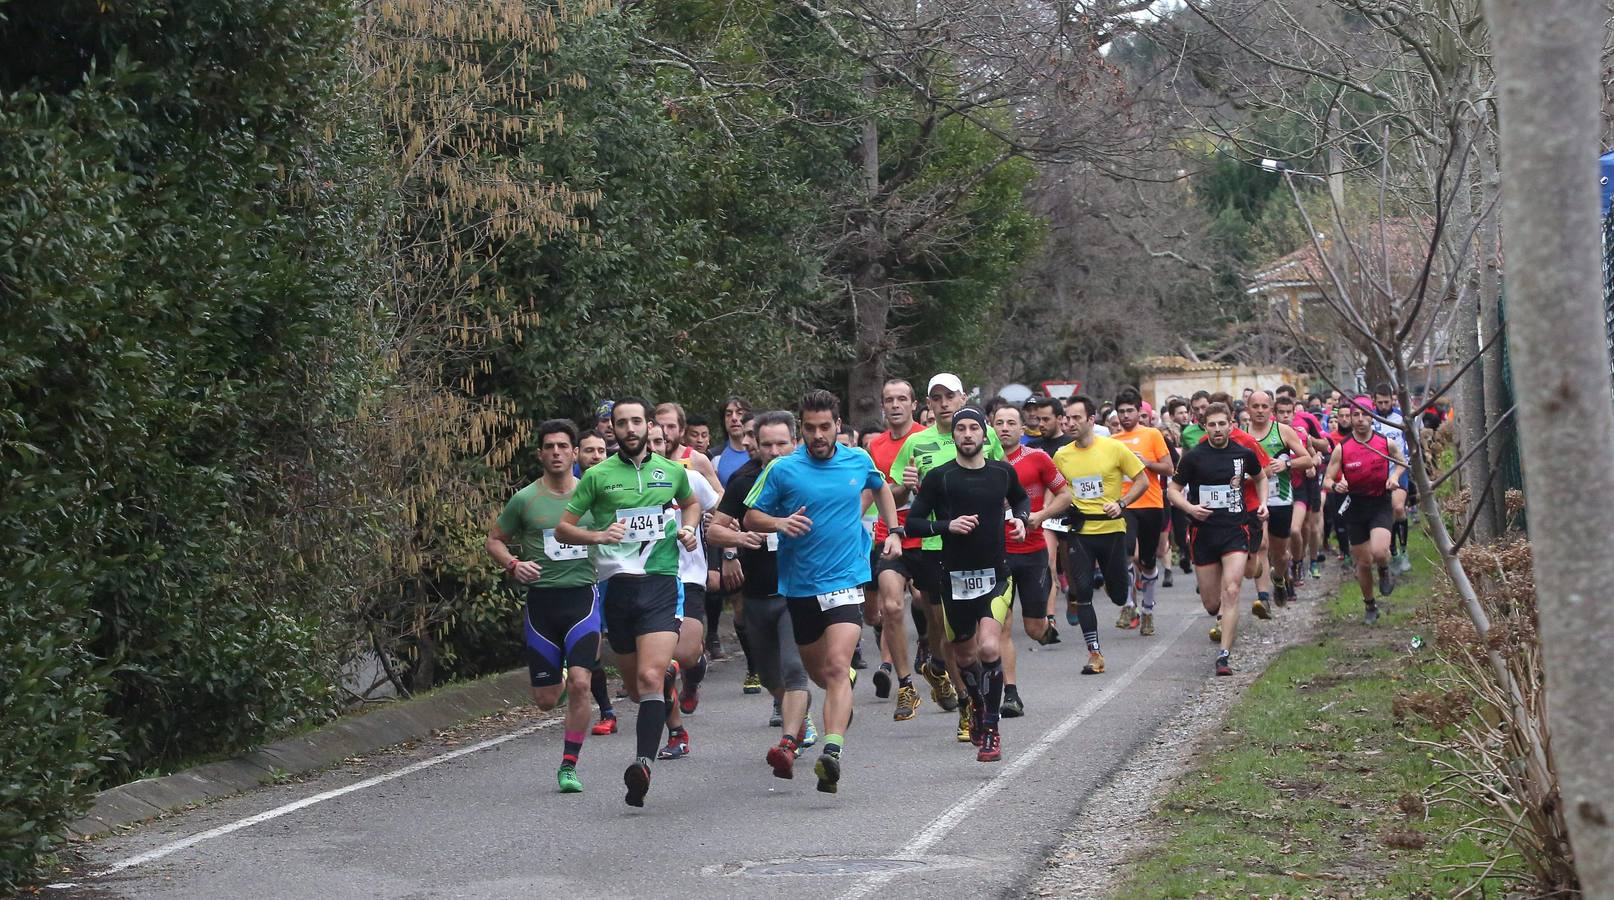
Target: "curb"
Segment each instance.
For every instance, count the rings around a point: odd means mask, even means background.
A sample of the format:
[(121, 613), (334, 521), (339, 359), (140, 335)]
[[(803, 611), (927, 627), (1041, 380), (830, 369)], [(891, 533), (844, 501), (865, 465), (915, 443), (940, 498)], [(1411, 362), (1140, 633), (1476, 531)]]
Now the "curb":
[(302, 774), (404, 742), (421, 739), (470, 720), (495, 714), (530, 702), (530, 680), (524, 668), (468, 684), (447, 687), (428, 696), (392, 704), (362, 715), (341, 718), (304, 734), (271, 743), (234, 759), (201, 765), (163, 777), (139, 780), (100, 792), (87, 816), (67, 826), (70, 837), (80, 839), (92, 837), (178, 809), (258, 788), (286, 774)]

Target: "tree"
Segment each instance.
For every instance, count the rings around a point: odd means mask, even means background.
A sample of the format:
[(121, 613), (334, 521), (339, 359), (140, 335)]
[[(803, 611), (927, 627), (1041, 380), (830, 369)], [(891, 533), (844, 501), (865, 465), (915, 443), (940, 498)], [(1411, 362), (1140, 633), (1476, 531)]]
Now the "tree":
[(1597, 176), (1603, 7), (1593, 0), (1486, 0), (1499, 90), (1504, 247), (1508, 270), (1509, 342), (1518, 407), (1529, 522), (1549, 692), (1548, 707), (1565, 811), (1582, 890), (1589, 898), (1614, 895), (1614, 699), (1605, 678), (1614, 667), (1614, 605), (1607, 600), (1606, 560), (1614, 553), (1614, 528), (1608, 501), (1614, 494), (1614, 406), (1610, 406), (1609, 359), (1603, 337)]

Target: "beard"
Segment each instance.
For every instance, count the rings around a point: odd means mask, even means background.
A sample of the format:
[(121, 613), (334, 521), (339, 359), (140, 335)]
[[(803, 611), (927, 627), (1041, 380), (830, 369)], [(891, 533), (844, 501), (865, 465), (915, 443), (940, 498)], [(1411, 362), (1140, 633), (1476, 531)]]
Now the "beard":
[(631, 434), (617, 436), (619, 448), (629, 456), (638, 456), (646, 446), (648, 437), (629, 433)]
[(836, 441), (831, 440), (823, 442), (815, 441), (809, 442), (809, 452), (813, 457), (821, 460), (830, 458), (833, 454), (837, 445)]
[(985, 443), (968, 446), (955, 444), (958, 455), (968, 459), (974, 459), (982, 453)]

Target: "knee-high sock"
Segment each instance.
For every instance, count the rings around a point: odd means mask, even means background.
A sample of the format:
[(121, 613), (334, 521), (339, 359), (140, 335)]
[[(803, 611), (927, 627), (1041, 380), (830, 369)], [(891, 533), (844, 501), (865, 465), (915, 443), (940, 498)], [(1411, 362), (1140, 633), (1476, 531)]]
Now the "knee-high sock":
[(736, 621), (736, 634), (746, 661), (747, 674), (755, 674), (757, 671), (749, 639), (747, 626), (742, 622)]
[(1090, 651), (1096, 651), (1100, 650), (1096, 613), (1090, 599), (1086, 603), (1078, 602), (1076, 610), (1080, 627), (1085, 641)]
[(602, 715), (613, 710), (609, 694), (608, 680), (602, 665), (592, 670), (591, 685), (591, 691), (594, 699)]
[(997, 727), (1005, 683), (1002, 661), (998, 659), (984, 665), (982, 679), (982, 694), (984, 695), (983, 724), (990, 728)]
[(1158, 565), (1152, 574), (1143, 574), (1144, 585), (1141, 600), (1142, 611), (1152, 612), (1155, 607), (1157, 586), (1161, 577), (1161, 570)]
[(977, 660), (967, 667), (960, 667), (960, 672), (964, 680), (966, 688), (972, 702), (980, 707), (982, 703), (982, 690), (983, 668), (981, 661)]
[(667, 701), (659, 698), (644, 698), (640, 704), (636, 724), (636, 756), (654, 760), (660, 747), (667, 714)]

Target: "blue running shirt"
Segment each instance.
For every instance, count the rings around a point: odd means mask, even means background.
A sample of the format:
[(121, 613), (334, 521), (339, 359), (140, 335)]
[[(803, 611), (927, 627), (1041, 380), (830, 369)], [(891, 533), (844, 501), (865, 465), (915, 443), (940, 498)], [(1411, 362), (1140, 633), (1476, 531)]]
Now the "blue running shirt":
[(787, 517), (803, 507), (813, 526), (798, 539), (779, 534), (778, 575), (780, 594), (791, 597), (809, 597), (858, 586), (870, 581), (870, 537), (862, 522), (861, 499), (863, 490), (879, 491), (886, 481), (866, 451), (837, 444), (835, 454), (828, 460), (814, 459), (803, 445), (790, 455), (775, 460), (765, 469), (745, 500), (746, 506), (776, 517)]

